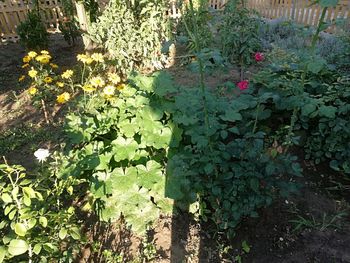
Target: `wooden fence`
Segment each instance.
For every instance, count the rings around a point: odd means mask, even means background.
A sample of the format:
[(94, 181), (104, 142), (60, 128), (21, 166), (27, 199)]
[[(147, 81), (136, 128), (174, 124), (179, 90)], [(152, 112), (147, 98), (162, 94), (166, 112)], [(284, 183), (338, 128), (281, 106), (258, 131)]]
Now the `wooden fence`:
[[(267, 18), (275, 18), (282, 17), (307, 25), (315, 26), (321, 14), (321, 8), (317, 5), (310, 6), (311, 0), (248, 0), (249, 7), (255, 9), (263, 16)], [(29, 10), (33, 8), (32, 1), (18, 0), (4, 0), (4, 2), (0, 1), (0, 32), (1, 42), (12, 41), (16, 41), (18, 37), (16, 33), (16, 28), (22, 20), (23, 22)], [(49, 30), (58, 30), (58, 23), (65, 20), (62, 10), (62, 5), (60, 0), (39, 0), (42, 11), (43, 20)], [(350, 0), (341, 0), (339, 4), (336, 8), (332, 8), (327, 11), (326, 20), (333, 20), (339, 18), (344, 18), (350, 21)], [(209, 0), (209, 4), (211, 8), (218, 10), (222, 9), (228, 0)], [(169, 7), (168, 15), (173, 18), (179, 18), (181, 15), (179, 10), (174, 3)], [(334, 26), (331, 30), (335, 30)]]
[[(26, 17), (29, 10), (33, 9), (33, 5), (32, 1), (18, 0), (6, 0), (3, 2), (0, 1), (0, 32), (1, 42), (8, 41), (16, 41), (18, 37), (16, 33), (16, 28)], [(42, 11), (41, 14), (44, 21), (48, 30), (57, 30), (59, 22), (64, 20), (62, 9), (62, 5), (60, 0), (39, 0)]]
[[(292, 20), (298, 23), (311, 26), (315, 26), (319, 20), (322, 10), (319, 5), (310, 5), (314, 1), (306, 0), (249, 0), (249, 6), (254, 9), (258, 11), (261, 15), (267, 18), (277, 18), (284, 17), (285, 19)], [(328, 8), (326, 15), (326, 21), (333, 21), (340, 18), (345, 19), (349, 22), (350, 12), (350, 0), (340, 0), (338, 5), (334, 8)], [(331, 27), (329, 30), (334, 31), (336, 27)]]

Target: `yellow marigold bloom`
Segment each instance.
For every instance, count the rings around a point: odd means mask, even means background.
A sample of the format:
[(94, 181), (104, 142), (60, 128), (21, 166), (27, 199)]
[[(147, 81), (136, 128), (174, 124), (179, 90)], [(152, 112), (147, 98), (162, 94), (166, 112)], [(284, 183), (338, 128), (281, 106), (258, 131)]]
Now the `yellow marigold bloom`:
[(49, 55), (49, 52), (47, 50), (43, 50), (42, 49), (41, 54), (45, 55)]
[(22, 60), (23, 60), (23, 63), (27, 63), (30, 62), (31, 58), (32, 57), (26, 56), (24, 56)]
[(56, 101), (61, 104), (65, 103), (65, 102), (69, 101), (70, 97), (70, 94), (67, 92), (62, 93), (61, 95), (57, 96), (57, 97)]
[(85, 85), (82, 87), (83, 91), (88, 92), (86, 93), (91, 93), (95, 91), (96, 89), (96, 88), (89, 84), (88, 84), (86, 85)]
[(50, 77), (48, 76), (44, 78), (44, 82), (48, 84), (53, 82), (53, 79)]
[(117, 84), (121, 81), (121, 78), (117, 75), (119, 74), (113, 73), (108, 73), (108, 80), (114, 84), (118, 85)]
[(105, 85), (105, 81), (100, 77), (95, 77), (90, 80), (90, 84), (95, 87), (103, 87)]
[(32, 67), (31, 70), (28, 71), (28, 75), (32, 78), (35, 78), (36, 77), (38, 72), (34, 69)]
[(50, 65), (53, 69), (57, 69), (58, 67), (58, 65), (53, 63), (50, 63)]
[(30, 51), (28, 54), (29, 57), (31, 58), (35, 58), (37, 55), (38, 54), (34, 51)]
[(23, 65), (22, 64), (22, 68), (25, 68), (29, 66), (29, 64), (27, 63)]
[(21, 75), (23, 76), (19, 77), (18, 81), (20, 82), (24, 80), (25, 79), (25, 75)]
[(106, 86), (103, 90), (103, 94), (109, 97), (114, 95), (116, 88), (114, 86), (110, 85)]
[(74, 72), (71, 70), (67, 70), (63, 73), (62, 73), (61, 77), (64, 79), (68, 79), (72, 77)]
[(85, 64), (91, 64), (93, 61), (93, 59), (87, 55), (85, 54), (78, 54), (77, 56), (77, 60), (80, 61)]
[(49, 55), (38, 55), (35, 59), (39, 62), (43, 64), (48, 64), (50, 62), (51, 56)]
[(119, 84), (117, 87), (118, 90), (120, 90), (124, 89), (126, 85), (124, 84)]
[(36, 87), (32, 86), (28, 89), (28, 93), (31, 95), (35, 95), (37, 92), (38, 91)]
[(92, 59), (97, 62), (103, 63), (104, 61), (104, 59), (103, 54), (99, 53), (93, 53), (91, 56)]
[(64, 83), (62, 82), (56, 82), (56, 85), (61, 88), (64, 87)]

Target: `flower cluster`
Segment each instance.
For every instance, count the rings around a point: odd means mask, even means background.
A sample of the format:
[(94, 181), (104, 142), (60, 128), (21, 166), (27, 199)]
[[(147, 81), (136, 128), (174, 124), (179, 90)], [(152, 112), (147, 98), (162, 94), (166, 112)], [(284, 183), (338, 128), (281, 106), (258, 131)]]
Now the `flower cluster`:
[[(94, 53), (90, 55), (86, 54), (77, 54), (77, 61), (81, 63), (81, 70), (69, 69), (59, 72), (59, 65), (52, 63), (52, 57), (48, 51), (44, 50), (39, 53), (31, 51), (23, 57), (23, 63), (22, 67), (27, 73), (19, 77), (20, 82), (25, 81), (29, 79), (29, 85), (27, 91), (34, 101), (40, 101), (41, 107), (43, 102), (50, 104), (54, 102), (60, 104), (64, 104), (81, 91), (86, 95), (91, 96), (101, 96), (108, 100), (114, 98), (118, 90), (124, 89), (124, 85), (121, 78), (117, 73), (107, 72), (105, 62), (105, 56), (101, 53)], [(79, 74), (76, 72), (82, 72)]]
[[(41, 101), (50, 102), (56, 99), (56, 103), (64, 103), (68, 101), (70, 96), (65, 95), (68, 93), (63, 88), (68, 88), (62, 80), (65, 77), (57, 75), (58, 65), (52, 62), (52, 57), (48, 51), (43, 50), (39, 53), (32, 51), (28, 52), (28, 54), (23, 57), (23, 63), (22, 68), (27, 71), (26, 75), (30, 81), (29, 87), (27, 90), (28, 94), (36, 101), (40, 100)], [(19, 79), (19, 81), (23, 81), (27, 78), (23, 74)], [(72, 73), (67, 76), (72, 77), (73, 73)]]

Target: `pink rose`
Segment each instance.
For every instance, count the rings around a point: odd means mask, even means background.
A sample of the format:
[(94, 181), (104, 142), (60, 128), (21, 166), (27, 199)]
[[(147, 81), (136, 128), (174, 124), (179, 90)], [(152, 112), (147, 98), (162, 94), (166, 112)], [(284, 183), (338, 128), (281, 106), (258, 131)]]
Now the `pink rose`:
[(254, 57), (256, 62), (260, 62), (264, 60), (264, 58), (265, 58), (263, 53), (259, 52), (255, 53)]
[(237, 83), (237, 87), (242, 91), (248, 89), (249, 83), (247, 80), (242, 80), (244, 81), (241, 81)]

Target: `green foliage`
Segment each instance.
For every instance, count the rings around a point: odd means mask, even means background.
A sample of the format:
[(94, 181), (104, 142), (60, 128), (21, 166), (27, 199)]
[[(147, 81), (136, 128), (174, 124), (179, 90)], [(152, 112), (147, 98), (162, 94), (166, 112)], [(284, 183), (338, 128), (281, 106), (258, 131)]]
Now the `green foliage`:
[(66, 18), (64, 21), (59, 23), (59, 29), (62, 33), (65, 40), (69, 45), (74, 45), (76, 41), (78, 36), (80, 36), (79, 28), (79, 24), (75, 17), (75, 7), (72, 0), (65, 0), (63, 1), (62, 2), (63, 6), (63, 10)]
[(254, 59), (254, 52), (259, 51), (261, 47), (258, 35), (259, 21), (251, 10), (241, 5), (241, 1), (235, 0), (231, 0), (226, 4), (223, 16), (223, 22), (221, 31), (222, 47), (222, 52), (224, 56), (228, 57), (229, 61), (237, 63), (242, 68), (252, 63)]
[(197, 99), (201, 97), (201, 91), (197, 89), (187, 89), (177, 91), (177, 95), (171, 98), (172, 103), (168, 103), (167, 111), (171, 112), (174, 122), (178, 123), (183, 131), (183, 138), (179, 148), (171, 154), (167, 168), (168, 179), (166, 193), (170, 197), (184, 203), (199, 201), (201, 218), (212, 220), (217, 226), (217, 230), (232, 234), (234, 229), (243, 217), (249, 216), (256, 217), (258, 208), (268, 206), (278, 193), (278, 188), (283, 195), (295, 190), (295, 186), (284, 181), (281, 175), (300, 175), (301, 169), (295, 158), (289, 155), (280, 154), (275, 151), (271, 155), (270, 146), (266, 141), (266, 134), (261, 130), (255, 130), (256, 123), (271, 118), (271, 112), (265, 109), (265, 105), (271, 97), (271, 93), (260, 94), (256, 96), (251, 93), (243, 93), (231, 100), (220, 96), (212, 91), (206, 90), (207, 113), (209, 121), (208, 131), (204, 122), (205, 116), (202, 102)]
[(129, 80), (129, 84), (121, 90), (118, 98), (106, 102), (103, 98), (93, 97), (88, 103), (88, 107), (81, 110), (79, 114), (70, 114), (67, 118), (67, 130), (70, 141), (75, 144), (64, 160), (60, 173), (61, 178), (70, 175), (84, 179), (90, 184), (90, 190), (95, 200), (95, 207), (98, 211), (101, 219), (116, 221), (121, 215), (129, 226), (138, 234), (144, 234), (149, 225), (153, 224), (161, 212), (170, 213), (172, 208), (170, 200), (164, 197), (165, 177), (165, 163), (167, 152), (171, 145), (177, 146), (181, 137), (181, 131), (159, 106), (158, 98), (154, 95), (153, 88), (159, 85), (159, 80), (168, 80), (162, 75), (156, 75), (152, 77), (147, 77), (139, 75), (133, 75)]
[(20, 38), (20, 43), (26, 48), (30, 50), (46, 49), (48, 44), (48, 34), (45, 26), (41, 19), (39, 12), (35, 11), (29, 11), (26, 20), (20, 23), (17, 28), (17, 32)]
[[(279, 64), (273, 64), (255, 76), (254, 81), (260, 90), (272, 92), (276, 94), (272, 104), (270, 104), (270, 110), (276, 113), (280, 112), (283, 116), (280, 123), (275, 122), (276, 130), (285, 128), (285, 121), (291, 118), (293, 109), (297, 107), (298, 111), (296, 125), (292, 128), (295, 135), (300, 137), (300, 144), (304, 145), (307, 159), (311, 158), (317, 163), (327, 160), (329, 160), (331, 168), (349, 173), (350, 169), (349, 156), (350, 158), (349, 145), (350, 127), (349, 110), (350, 94), (347, 87), (349, 86), (349, 77), (344, 76), (340, 76), (334, 71), (327, 67), (322, 60), (316, 58), (312, 59), (308, 58), (297, 61), (284, 61), (283, 65)], [(303, 76), (305, 67), (307, 71), (304, 81), (305, 85), (303, 86)]]
[[(180, 10), (182, 10), (182, 15), (177, 25), (177, 34), (179, 34), (188, 41), (188, 48), (192, 51), (197, 50), (197, 49), (201, 50), (210, 46), (213, 40), (213, 35), (210, 29), (209, 24), (212, 18), (212, 16), (209, 11), (208, 8), (209, 5), (208, 0), (200, 0), (196, 1), (191, 1), (188, 3), (183, 3), (179, 7)], [(196, 34), (199, 37), (196, 41)], [(191, 9), (191, 4), (193, 5)]]
[(159, 67), (164, 59), (161, 52), (162, 43), (166, 40), (167, 30), (164, 5), (162, 0), (144, 1), (146, 0), (130, 1), (112, 0), (108, 5), (103, 13), (98, 19), (89, 29), (89, 37), (96, 43), (102, 46), (109, 54), (114, 61), (114, 65), (121, 74), (126, 75), (136, 68), (153, 69)]
[[(0, 262), (19, 262), (22, 260), (33, 262), (45, 262), (48, 260), (60, 259), (73, 260), (73, 252), (76, 252), (81, 240), (80, 230), (76, 223), (75, 211), (73, 207), (65, 204), (67, 196), (71, 196), (73, 191), (73, 180), (71, 177), (66, 180), (60, 180), (53, 175), (47, 174), (48, 170), (33, 176), (27, 174), (24, 168), (20, 166), (9, 166), (6, 164), (0, 164), (0, 203), (1, 207), (0, 220), (0, 231), (2, 238), (0, 241)], [(64, 244), (65, 249), (61, 249)]]

